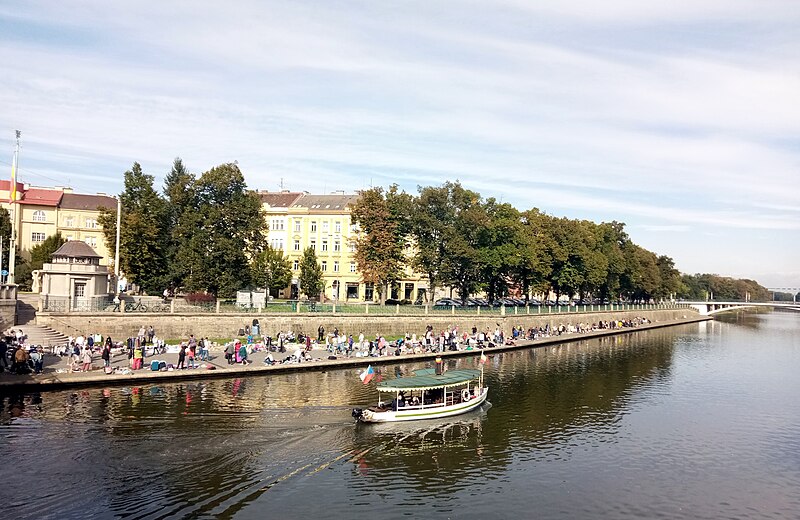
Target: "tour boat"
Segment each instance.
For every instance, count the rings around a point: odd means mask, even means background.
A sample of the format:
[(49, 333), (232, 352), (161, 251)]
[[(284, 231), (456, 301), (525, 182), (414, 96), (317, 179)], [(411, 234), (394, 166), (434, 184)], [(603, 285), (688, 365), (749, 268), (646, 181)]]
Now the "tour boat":
[[(413, 377), (402, 377), (378, 383), (379, 399), (378, 405), (364, 409), (353, 409), (352, 414), (357, 421), (373, 423), (406, 421), (447, 417), (465, 413), (475, 409), (486, 401), (488, 390), (483, 384), (483, 373), (482, 369), (468, 369), (450, 370), (437, 375), (437, 369), (424, 369), (415, 371)], [(389, 402), (381, 398), (383, 394), (395, 394)]]

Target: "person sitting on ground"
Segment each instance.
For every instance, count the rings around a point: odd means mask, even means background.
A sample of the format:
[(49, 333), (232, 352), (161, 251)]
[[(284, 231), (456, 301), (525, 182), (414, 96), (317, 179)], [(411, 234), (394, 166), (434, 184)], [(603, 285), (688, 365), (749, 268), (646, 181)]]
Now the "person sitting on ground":
[(273, 356), (271, 352), (268, 352), (267, 356), (265, 357), (264, 362), (265, 364), (270, 366), (275, 364), (275, 361)]
[(30, 363), (30, 358), (29, 354), (25, 348), (18, 347), (14, 354), (14, 362), (12, 366), (11, 371), (19, 375), (31, 373)]

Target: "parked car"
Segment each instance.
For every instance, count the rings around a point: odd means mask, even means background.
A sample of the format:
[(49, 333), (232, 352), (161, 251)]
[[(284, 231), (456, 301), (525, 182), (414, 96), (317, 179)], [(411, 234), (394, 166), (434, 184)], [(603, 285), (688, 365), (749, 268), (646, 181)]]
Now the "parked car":
[(436, 306), (444, 306), (451, 307), (453, 306), (460, 307), (462, 303), (454, 299), (448, 298), (438, 299), (434, 304)]

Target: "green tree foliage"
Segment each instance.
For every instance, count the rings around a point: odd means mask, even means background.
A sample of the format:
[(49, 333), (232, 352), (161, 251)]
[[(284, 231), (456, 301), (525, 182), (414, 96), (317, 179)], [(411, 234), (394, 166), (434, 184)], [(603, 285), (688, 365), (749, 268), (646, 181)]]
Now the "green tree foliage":
[(256, 194), (247, 190), (243, 175), (236, 164), (223, 164), (204, 173), (194, 182), (185, 186), (189, 194), (178, 220), (175, 236), (179, 238), (176, 244), (176, 255), (172, 262), (174, 274), (188, 290), (207, 291), (220, 297), (232, 297), (237, 290), (251, 284), (250, 261), (262, 249), (264, 224), (260, 201)]
[(456, 289), (462, 302), (466, 302), (467, 297), (478, 289), (482, 281), (482, 273), (483, 265), (480, 251), (482, 231), (488, 224), (488, 215), (479, 195), (456, 185), (451, 194), (451, 202), (454, 211), (452, 225), (447, 228), (444, 237), (446, 255), (442, 264), (441, 278), (443, 282)]
[(520, 214), (520, 242), (517, 261), (512, 269), (511, 276), (512, 282), (518, 286), (528, 302), (531, 290), (538, 292), (544, 292), (548, 286), (548, 280), (551, 273), (552, 259), (549, 255), (549, 251), (553, 248), (547, 244), (551, 239), (545, 232), (545, 227), (543, 223), (548, 217), (535, 208)]
[(187, 273), (183, 270), (184, 264), (177, 260), (180, 245), (187, 237), (192, 228), (193, 221), (184, 222), (184, 226), (180, 226), (184, 213), (197, 208), (194, 184), (197, 178), (188, 171), (179, 157), (174, 160), (172, 169), (165, 178), (163, 193), (167, 203), (167, 217), (169, 233), (169, 238), (167, 247), (168, 269), (168, 281), (170, 285), (175, 286), (181, 285), (183, 279)]
[(364, 281), (374, 283), (379, 292), (381, 303), (384, 303), (390, 285), (395, 283), (402, 275), (406, 259), (405, 252), (406, 237), (410, 234), (412, 224), (408, 216), (411, 204), (411, 196), (398, 191), (397, 185), (392, 185), (386, 193), (379, 187), (363, 191), (351, 209), (351, 219), (359, 225), (361, 231), (357, 240), (355, 258), (359, 270)]
[(260, 287), (267, 288), (271, 295), (279, 289), (287, 287), (291, 283), (292, 275), (290, 261), (284, 257), (282, 252), (267, 246), (264, 250), (256, 255), (251, 266), (252, 278), (253, 282)]
[(714, 274), (682, 275), (679, 295), (686, 299), (703, 301), (712, 298), (719, 301), (744, 301), (748, 298), (752, 301), (768, 301), (772, 298), (769, 291), (755, 281), (747, 279), (736, 279), (728, 277), (724, 277)]
[(448, 182), (439, 187), (418, 187), (418, 196), (413, 199), (410, 220), (410, 227), (411, 235), (416, 245), (415, 255), (412, 260), (412, 267), (422, 273), (427, 275), (429, 282), (429, 293), (432, 297), (435, 293), (435, 289), (445, 281), (443, 267), (448, 255), (446, 239), (450, 230), (455, 224), (457, 209), (455, 201), (465, 191), (458, 182), (454, 183)]
[(522, 236), (523, 229), (518, 211), (509, 204), (501, 204), (491, 197), (485, 202), (484, 207), (486, 218), (486, 224), (481, 230), (479, 241), (479, 260), (481, 264), (481, 276), (487, 296), (490, 302), (494, 302), (496, 298), (506, 293), (509, 283), (513, 280), (512, 275), (521, 265), (525, 242)]
[[(139, 163), (134, 163), (132, 169), (124, 173), (124, 190), (120, 197), (122, 208), (120, 242), (120, 268), (130, 282), (138, 285), (146, 292), (159, 293), (166, 282), (167, 274), (168, 215), (165, 202), (154, 189), (152, 176), (144, 174)], [(116, 224), (116, 209), (103, 208), (98, 219), (103, 228), (105, 241), (110, 252), (115, 250)]]
[(57, 233), (48, 237), (41, 243), (31, 248), (30, 255), (31, 256), (30, 265), (32, 270), (38, 270), (42, 269), (44, 263), (48, 263), (51, 261), (53, 253), (59, 249), (66, 241), (58, 231)]
[(317, 299), (324, 288), (324, 282), (321, 268), (318, 262), (314, 248), (308, 247), (304, 252), (300, 264), (299, 288), (306, 297), (312, 299)]

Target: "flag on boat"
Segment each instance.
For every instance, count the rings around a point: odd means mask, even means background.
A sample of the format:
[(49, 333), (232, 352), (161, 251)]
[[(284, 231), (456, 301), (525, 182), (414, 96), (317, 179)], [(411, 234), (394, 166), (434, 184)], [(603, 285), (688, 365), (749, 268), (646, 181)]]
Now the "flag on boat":
[(371, 365), (369, 365), (366, 370), (361, 373), (359, 377), (361, 377), (360, 378), (364, 384), (368, 384), (372, 379), (373, 378), (375, 373)]
[(486, 362), (487, 358), (484, 352), (481, 352), (480, 360), (480, 364), (484, 364)]

